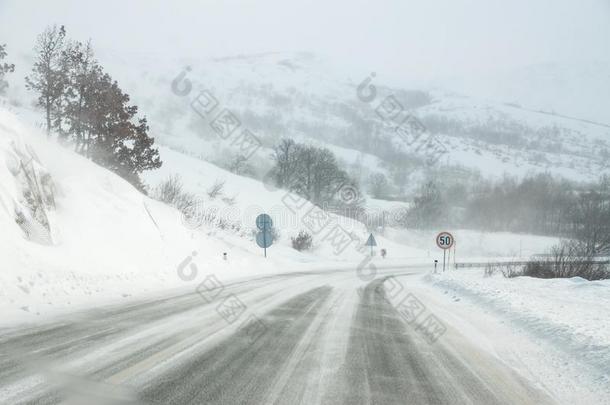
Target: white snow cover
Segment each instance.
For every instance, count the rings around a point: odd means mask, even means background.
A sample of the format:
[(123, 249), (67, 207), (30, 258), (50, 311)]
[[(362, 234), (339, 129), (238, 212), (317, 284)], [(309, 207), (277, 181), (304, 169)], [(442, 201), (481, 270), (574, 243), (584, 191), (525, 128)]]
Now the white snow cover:
[[(451, 249), (451, 262), (454, 262), (453, 254), (458, 262), (470, 261), (483, 262), (500, 259), (505, 260), (525, 260), (533, 255), (546, 253), (549, 248), (560, 242), (560, 238), (525, 234), (518, 234), (506, 232), (486, 232), (463, 229), (449, 230), (455, 239), (454, 248)], [(437, 231), (402, 229), (390, 228), (387, 233), (387, 237), (399, 243), (419, 248), (430, 254), (438, 256), (438, 248), (435, 241)]]
[[(101, 52), (100, 58), (109, 71), (133, 96), (137, 104), (146, 112), (160, 142), (165, 145), (188, 150), (214, 162), (222, 152), (234, 149), (229, 142), (221, 142), (188, 105), (202, 88), (210, 91), (223, 108), (229, 108), (242, 120), (253, 119), (272, 124), (268, 130), (253, 131), (260, 137), (288, 137), (330, 148), (344, 163), (353, 164), (361, 158), (366, 170), (385, 172), (384, 165), (367, 151), (338, 147), (332, 138), (349, 138), (352, 125), (357, 123), (331, 111), (336, 106), (364, 108), (356, 94), (357, 86), (367, 77), (348, 77), (322, 56), (308, 53), (272, 53), (216, 59), (197, 59), (160, 61), (135, 58), (125, 59)], [(531, 83), (521, 78), (494, 83), (499, 94), (507, 94), (499, 88), (515, 89), (514, 83), (520, 83), (517, 93), (489, 99), (489, 91), (475, 91), (470, 85), (460, 93), (446, 90), (450, 85), (395, 88), (381, 78), (373, 83), (379, 87), (380, 99), (363, 109), (372, 116), (362, 115), (362, 110), (355, 110), (362, 118), (375, 120), (379, 118), (373, 112), (383, 97), (405, 90), (423, 90), (431, 96), (433, 102), (415, 109), (414, 114), (423, 121), (431, 117), (453, 120), (471, 128), (479, 125), (500, 124), (534, 131), (553, 128), (558, 131), (552, 140), (561, 143), (565, 150), (557, 153), (493, 143), (459, 135), (450, 131), (436, 135), (449, 151), (441, 161), (480, 171), (483, 175), (500, 178), (506, 173), (519, 177), (535, 173), (551, 173), (575, 180), (596, 180), (600, 174), (608, 173), (608, 167), (592, 145), (608, 139), (610, 128), (601, 114), (592, 114), (591, 106), (601, 107), (605, 113), (605, 104), (592, 102), (608, 98), (599, 83), (607, 83), (607, 75), (600, 81), (607, 64), (601, 63), (586, 73), (597, 79), (587, 79), (583, 97), (570, 99), (549, 97), (544, 100), (532, 100), (532, 94), (545, 95), (554, 94), (562, 82), (561, 77), (577, 78), (576, 82), (582, 82), (587, 76), (574, 67), (555, 68), (537, 67), (531, 71)], [(192, 82), (193, 90), (189, 96), (181, 97), (171, 93), (171, 83), (183, 70), (186, 65), (192, 69), (187, 77)], [(262, 149), (256, 158), (261, 165), (267, 156)], [(325, 133), (329, 141), (313, 136), (312, 132)], [(398, 138), (394, 138), (398, 149), (406, 148)], [(542, 90), (531, 92), (532, 82)], [(566, 115), (554, 114), (555, 107)], [(581, 117), (601, 121), (592, 123)], [(394, 133), (389, 125), (386, 130)], [(547, 77), (551, 71), (554, 78)]]
[[(303, 228), (302, 218), (312, 206), (308, 203), (295, 213), (286, 208), (283, 190), (270, 190), (259, 181), (235, 175), (199, 159), (162, 147), (163, 169), (146, 174), (145, 179), (152, 186), (173, 173), (181, 175), (187, 190), (203, 197), (205, 207), (215, 208), (223, 219), (238, 225), (238, 229), (222, 229), (209, 225), (192, 230), (177, 211), (140, 193), (124, 180), (49, 139), (43, 133), (26, 125), (13, 113), (0, 109), (0, 290), (1, 324), (35, 321), (50, 315), (153, 294), (168, 294), (173, 289), (194, 290), (205, 275), (212, 273), (222, 280), (266, 273), (332, 268), (355, 268), (368, 254), (353, 244), (337, 255), (322, 231), (314, 237), (314, 250), (301, 254), (290, 247), (290, 238)], [(610, 282), (588, 282), (582, 279), (542, 280), (527, 278), (504, 279), (500, 276), (483, 278), (483, 269), (462, 270), (424, 276), (421, 288), (427, 288), (443, 310), (465, 317), (464, 334), (474, 339), (481, 334), (480, 327), (493, 327), (479, 315), (484, 312), (498, 324), (504, 322), (528, 335), (526, 356), (537, 352), (534, 364), (518, 360), (513, 367), (534, 367), (526, 373), (556, 371), (555, 386), (564, 386), (567, 374), (577, 379), (583, 376), (600, 391), (607, 390), (610, 372), (610, 322), (607, 311), (610, 304)], [(23, 206), (24, 184), (15, 177), (16, 150), (29, 151), (38, 157), (40, 173), (49, 173), (55, 187), (56, 208), (48, 211), (52, 241), (47, 245), (28, 240), (15, 221), (15, 207)], [(450, 229), (456, 238), (458, 261), (501, 260), (541, 253), (557, 242), (556, 238)], [(375, 259), (378, 267), (429, 264), (435, 259), (442, 259), (442, 253), (434, 245), (434, 232), (388, 229), (385, 237), (377, 235), (378, 248), (385, 247), (389, 253), (388, 260)], [(269, 250), (269, 258), (265, 259), (253, 240), (254, 216), (263, 211), (270, 212), (282, 236)], [(362, 223), (333, 215), (332, 220), (364, 241), (367, 233)], [(224, 196), (234, 197), (233, 203), (206, 197), (206, 191), (218, 179), (226, 181)], [(178, 276), (178, 267), (189, 270), (192, 263), (198, 271), (192, 280), (185, 281)], [(485, 347), (508, 348), (514, 343), (505, 338), (498, 345), (485, 343), (487, 338), (480, 340)], [(374, 199), (369, 205), (391, 209), (395, 204)], [(566, 393), (582, 393), (584, 388), (565, 386)], [(581, 369), (568, 362), (567, 357), (589, 365)], [(539, 366), (553, 352), (552, 367)], [(477, 311), (452, 306), (467, 302)], [(514, 354), (498, 353), (505, 360)], [(228, 252), (228, 260), (222, 260), (222, 252)], [(494, 337), (500, 332), (487, 331)]]
[[(508, 324), (511, 329), (524, 333), (532, 341), (543, 347), (550, 347), (545, 360), (549, 364), (545, 367), (536, 367), (548, 371), (548, 365), (552, 364), (553, 374), (546, 377), (538, 376), (544, 380), (565, 380), (567, 373), (579, 379), (574, 382), (577, 386), (583, 377), (592, 384), (593, 389), (610, 394), (610, 317), (608, 311), (610, 307), (610, 280), (590, 281), (577, 277), (568, 279), (540, 279), (528, 277), (505, 278), (499, 274), (488, 277), (484, 277), (482, 268), (453, 270), (442, 273), (426, 275), (423, 280), (451, 297), (456, 306), (462, 306), (462, 300), (475, 305), (479, 309)], [(523, 347), (525, 357), (527, 352)]]
[[(290, 237), (305, 227), (299, 222), (312, 206), (308, 203), (296, 214), (291, 213), (281, 200), (287, 194), (280, 190), (271, 193), (258, 181), (234, 175), (208, 163), (162, 148), (163, 170), (148, 175), (152, 185), (168, 174), (181, 173), (187, 188), (201, 196), (217, 178), (227, 180), (225, 195), (235, 197), (236, 204), (230, 205), (219, 200), (206, 202), (211, 208), (218, 209), (220, 217), (238, 224), (240, 231), (204, 226), (199, 229), (190, 229), (176, 210), (142, 194), (118, 176), (49, 139), (41, 132), (26, 125), (13, 113), (0, 108), (0, 257), (0, 306), (3, 310), (1, 322), (27, 321), (45, 315), (139, 295), (144, 293), (188, 286), (196, 287), (198, 278), (211, 271), (223, 279), (266, 273), (325, 267), (354, 266), (364, 258), (363, 253), (357, 251), (355, 242), (337, 255), (322, 231), (314, 237), (313, 252), (300, 253), (290, 247)], [(15, 221), (15, 207), (22, 206), (25, 186), (17, 181), (10, 169), (17, 165), (15, 148), (31, 150), (38, 156), (42, 171), (49, 173), (55, 186), (56, 208), (48, 211), (52, 226), (52, 244), (45, 245), (29, 240)], [(269, 249), (269, 258), (265, 259), (253, 239), (254, 217), (265, 210), (275, 218), (282, 238)], [(378, 243), (392, 252), (394, 258), (412, 258), (422, 261), (422, 251), (393, 243), (378, 236)], [(364, 241), (367, 235), (362, 223), (333, 215), (332, 220)], [(177, 275), (178, 265), (192, 263), (197, 266), (199, 277), (187, 283)], [(229, 260), (221, 258), (225, 251)]]
[[(0, 304), (3, 309), (2, 321), (15, 320), (27, 320), (29, 316), (91, 303), (91, 297), (110, 299), (176, 284), (175, 265), (191, 249), (197, 247), (201, 254), (221, 249), (220, 242), (206, 240), (206, 244), (200, 243), (175, 222), (176, 213), (171, 209), (142, 195), (126, 182), (115, 175), (51, 141), (47, 141), (44, 135), (24, 125), (12, 114), (0, 109), (0, 199), (2, 206), (0, 212), (0, 250), (2, 258), (0, 276)], [(14, 159), (13, 146), (26, 143), (32, 146), (46, 170), (50, 173), (56, 188), (56, 210), (49, 212), (53, 218), (53, 245), (47, 246), (28, 241), (14, 219), (14, 208), (23, 198), (23, 190), (9, 171), (10, 159)], [(158, 224), (158, 230), (147, 212), (146, 206)]]
[[(286, 204), (286, 191), (272, 190), (258, 181), (235, 175), (202, 160), (162, 147), (160, 151), (164, 164), (160, 170), (147, 173), (145, 179), (153, 187), (169, 175), (181, 174), (186, 190), (202, 197), (206, 208), (217, 211), (220, 218), (237, 226), (238, 231), (205, 225), (199, 229), (190, 229), (177, 211), (142, 194), (121, 178), (49, 139), (42, 132), (26, 125), (13, 113), (0, 109), (0, 224), (3, 230), (0, 236), (1, 267), (0, 300), (4, 312), (2, 322), (36, 319), (38, 316), (135, 296), (148, 292), (188, 286), (177, 274), (177, 266), (190, 257), (201, 273), (212, 272), (225, 279), (261, 273), (330, 267), (356, 267), (369, 252), (354, 242), (338, 255), (324, 231), (314, 235), (314, 249), (308, 253), (292, 250), (290, 238), (305, 228), (303, 219), (312, 207), (309, 202), (295, 213)], [(30, 150), (39, 157), (40, 170), (49, 174), (55, 187), (56, 208), (48, 211), (52, 234), (52, 245), (44, 245), (28, 240), (15, 221), (15, 207), (22, 205), (25, 186), (17, 181), (10, 168), (16, 165), (14, 147)], [(388, 231), (387, 238), (376, 235), (378, 247), (388, 249), (387, 265), (429, 263), (440, 255), (433, 245), (433, 233), (399, 232)], [(253, 239), (254, 219), (260, 212), (268, 212), (274, 220), (281, 237), (269, 250), (269, 258), (265, 259)], [(486, 253), (512, 255), (518, 236), (509, 234), (496, 236), (464, 231), (471, 243), (469, 251), (460, 250), (460, 258), (475, 251), (482, 238), (499, 238), (496, 249)], [(331, 215), (332, 221), (364, 242), (368, 235), (363, 223)], [(224, 196), (234, 197), (234, 203), (206, 198), (206, 192), (217, 179), (226, 181)], [(543, 238), (528, 237), (541, 248), (552, 244)], [(376, 200), (369, 203), (378, 207), (383, 202)], [(228, 261), (222, 259), (222, 252), (228, 252)], [(461, 247), (463, 238), (461, 232), (457, 236)]]

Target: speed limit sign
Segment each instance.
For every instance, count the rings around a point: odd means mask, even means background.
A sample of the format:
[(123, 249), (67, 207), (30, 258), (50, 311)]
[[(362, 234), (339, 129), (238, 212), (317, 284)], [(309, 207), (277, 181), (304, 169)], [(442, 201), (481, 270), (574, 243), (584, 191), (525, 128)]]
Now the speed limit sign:
[(454, 239), (453, 235), (448, 232), (442, 232), (437, 235), (436, 239), (436, 243), (438, 247), (444, 250), (450, 249), (454, 244)]
[[(439, 248), (443, 250), (443, 272), (445, 271), (446, 255), (447, 250), (449, 250), (449, 254), (451, 253), (450, 249), (454, 246), (455, 240), (452, 234), (448, 232), (440, 232), (436, 237), (436, 243)], [(454, 255), (454, 262), (455, 260), (455, 253)], [(435, 273), (436, 271), (436, 265), (435, 267)]]

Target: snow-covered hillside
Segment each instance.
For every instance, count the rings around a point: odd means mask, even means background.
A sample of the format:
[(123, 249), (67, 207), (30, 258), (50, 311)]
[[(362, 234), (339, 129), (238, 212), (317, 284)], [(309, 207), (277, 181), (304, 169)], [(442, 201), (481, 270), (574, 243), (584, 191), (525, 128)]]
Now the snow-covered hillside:
[[(610, 124), (599, 114), (587, 115), (573, 105), (603, 104), (603, 95), (597, 91), (610, 81), (602, 72), (603, 62), (595, 66), (597, 86), (588, 85), (586, 101), (553, 103), (553, 96), (584, 75), (568, 66), (554, 66), (554, 78), (546, 80), (539, 69), (534, 68), (500, 76), (502, 85), (515, 90), (514, 94), (498, 91), (495, 97), (476, 86), (452, 85), (459, 81), (440, 81), (434, 85), (413, 84), (407, 88), (387, 84), (384, 79), (366, 72), (360, 77), (339, 73), (325, 58), (309, 53), (271, 53), (216, 59), (162, 59), (140, 55), (125, 56), (116, 53), (100, 52), (98, 56), (102, 64), (130, 95), (151, 124), (151, 133), (160, 144), (226, 168), (234, 157), (242, 152), (232, 140), (219, 137), (209, 125), (217, 114), (226, 109), (240, 121), (242, 129), (249, 129), (263, 144), (249, 160), (257, 177), (262, 177), (270, 168), (269, 151), (283, 136), (328, 147), (340, 158), (353, 176), (365, 187), (369, 174), (382, 171), (392, 182), (395, 194), (407, 194), (426, 171), (421, 151), (395, 132), (396, 125), (376, 112), (387, 96), (394, 96), (407, 113), (413, 114), (442, 145), (446, 153), (440, 155), (440, 163), (457, 176), (465, 170), (488, 176), (499, 177), (506, 173), (517, 176), (538, 172), (550, 172), (575, 180), (593, 180), (610, 170), (607, 163), (610, 158)], [(32, 62), (24, 58), (17, 61), (17, 71), (9, 89), (11, 103), (26, 107), (31, 104), (32, 94), (24, 89), (23, 80)], [(193, 110), (192, 103), (203, 91), (212, 98), (216, 108), (205, 118)], [(369, 101), (358, 87), (368, 78), (376, 90), (376, 97)], [(526, 86), (527, 80), (536, 82), (538, 86)]]
[[(191, 251), (196, 249), (212, 263), (224, 246), (220, 242), (187, 232), (176, 220), (177, 214), (174, 210), (144, 196), (119, 177), (45, 138), (43, 134), (25, 125), (13, 114), (0, 109), (0, 168), (2, 179), (0, 191), (2, 231), (1, 235), (2, 265), (0, 289), (4, 321), (11, 315), (28, 316), (81, 305), (102, 298), (122, 298), (135, 293), (179, 284), (175, 266)], [(28, 195), (31, 191), (27, 184), (18, 181), (19, 168), (29, 165), (19, 154), (19, 150), (29, 150), (36, 156), (40, 171), (48, 175), (53, 185), (54, 206), (48, 204), (45, 208), (50, 221), (51, 233), (43, 240), (33, 240), (15, 221), (15, 210), (26, 211)]]
[[(18, 115), (2, 110), (0, 121), (2, 154), (1, 190), (3, 238), (2, 249), (9, 253), (8, 271), (3, 273), (2, 299), (17, 311), (34, 314), (86, 302), (93, 296), (125, 297), (147, 291), (185, 284), (176, 274), (177, 265), (189, 260), (201, 267), (226, 269), (225, 276), (245, 275), (243, 263), (248, 263), (248, 274), (290, 270), (300, 266), (357, 266), (367, 254), (362, 245), (369, 234), (362, 223), (327, 213), (328, 227), (313, 233), (313, 250), (300, 253), (291, 248), (291, 238), (305, 229), (314, 206), (260, 181), (271, 167), (270, 152), (279, 139), (286, 136), (330, 148), (363, 187), (370, 172), (384, 172), (393, 180), (396, 191), (414, 187), (426, 168), (416, 155), (374, 111), (386, 96), (394, 95), (404, 107), (416, 115), (447, 148), (439, 170), (454, 179), (478, 169), (484, 175), (521, 175), (534, 171), (549, 171), (575, 179), (593, 179), (606, 170), (604, 155), (610, 129), (604, 125), (528, 109), (521, 106), (468, 97), (441, 90), (409, 90), (388, 87), (374, 81), (378, 95), (372, 103), (358, 98), (360, 79), (341, 76), (316, 55), (277, 53), (212, 60), (149, 63), (145, 58), (125, 60), (115, 55), (100, 55), (100, 59), (148, 117), (164, 163), (160, 170), (143, 173), (150, 190), (169, 177), (179, 175), (186, 190), (201, 199), (206, 218), (202, 225), (193, 226), (174, 209), (145, 196), (118, 177), (45, 137), (35, 129), (43, 115), (29, 106), (31, 97), (19, 84), (12, 86), (5, 105)], [(558, 241), (554, 238), (458, 231), (459, 258), (512, 257), (541, 253)], [(212, 115), (203, 117), (192, 106), (203, 90), (217, 102), (215, 113), (226, 109), (234, 114), (244, 128), (252, 131), (262, 143), (247, 161), (254, 171), (245, 177), (226, 170), (231, 159), (240, 152), (238, 144), (218, 136), (211, 127)], [(389, 250), (389, 263), (429, 263), (439, 254), (433, 244), (433, 232), (387, 229), (385, 236), (376, 234), (378, 246)], [(266, 261), (254, 241), (254, 218), (263, 211), (272, 215), (279, 235)], [(52, 194), (43, 211), (32, 209), (29, 180), (20, 171), (23, 164), (44, 181), (38, 199)], [(408, 203), (369, 199), (366, 205), (370, 213), (404, 208)], [(335, 244), (333, 228), (352, 239), (346, 248)], [(221, 195), (211, 198), (207, 193), (216, 182), (224, 183)], [(227, 252), (229, 260), (223, 261), (222, 252)]]
[[(415, 115), (444, 146), (447, 153), (439, 160), (442, 164), (478, 170), (484, 175), (500, 176), (506, 173), (520, 176), (534, 172), (551, 172), (576, 180), (590, 180), (609, 170), (607, 163), (610, 156), (610, 124), (601, 120), (594, 122), (568, 106), (564, 109), (543, 108), (544, 103), (528, 103), (530, 96), (521, 91), (520, 98), (482, 98), (468, 95), (467, 88), (460, 93), (424, 86), (402, 88), (385, 84), (382, 77), (368, 76), (376, 90), (376, 97), (371, 101), (359, 95), (358, 87), (368, 77), (349, 77), (338, 73), (321, 57), (306, 53), (269, 53), (211, 60), (157, 61), (148, 64), (146, 59), (125, 61), (116, 55), (100, 55), (102, 60), (149, 116), (158, 142), (221, 165), (239, 152), (231, 142), (218, 138), (208, 123), (221, 109), (227, 108), (262, 141), (263, 146), (251, 160), (261, 176), (268, 166), (269, 149), (283, 136), (321, 144), (340, 151), (339, 155), (349, 167), (365, 167), (354, 171), (364, 182), (369, 172), (380, 171), (389, 174), (399, 189), (409, 188), (410, 180), (422, 170), (421, 152), (395, 133), (395, 125), (377, 114), (376, 110), (387, 96), (394, 96), (407, 111)], [(208, 91), (218, 104), (217, 110), (204, 120), (189, 105), (202, 90)], [(409, 173), (406, 179), (396, 179), (396, 173), (402, 170)]]
[[(281, 271), (298, 270), (300, 264), (316, 267), (356, 266), (366, 256), (362, 251), (366, 230), (361, 223), (332, 215), (327, 229), (314, 237), (314, 249), (309, 253), (300, 253), (290, 247), (290, 237), (305, 227), (300, 222), (312, 206), (308, 202), (297, 214), (288, 210), (284, 202), (286, 195), (283, 191), (270, 192), (258, 181), (234, 175), (208, 163), (163, 148), (164, 170), (149, 173), (149, 181), (154, 183), (168, 174), (182, 174), (187, 187), (202, 194), (217, 179), (226, 180), (225, 195), (233, 200), (206, 201), (206, 207), (214, 219), (195, 229), (174, 209), (143, 195), (121, 178), (53, 141), (6, 110), (0, 108), (0, 221), (3, 231), (0, 236), (0, 250), (3, 260), (0, 275), (0, 301), (3, 308), (3, 321), (48, 313), (93, 304), (99, 300), (120, 299), (146, 292), (188, 286), (177, 270), (195, 264), (200, 270), (200, 277), (211, 269), (222, 272), (218, 277), (228, 278)], [(264, 211), (271, 213), (281, 238), (269, 249), (269, 259), (265, 259), (254, 241), (254, 217)], [(394, 258), (424, 259), (423, 251), (396, 244), (382, 237), (377, 240), (392, 252)], [(339, 251), (326, 232), (338, 224), (357, 239)], [(37, 215), (31, 200), (39, 186), (34, 186), (42, 178), (49, 201), (43, 202)], [(38, 180), (30, 183), (24, 179), (23, 170), (34, 166)]]
[(444, 87), (480, 98), (498, 100), (510, 103), (517, 103), (528, 109), (547, 111), (606, 124), (610, 124), (610, 112), (607, 107), (610, 101), (607, 89), (610, 78), (609, 60), (605, 54), (606, 60), (600, 59), (587, 61), (577, 60), (529, 65), (516, 69), (504, 69), (498, 72), (477, 72), (468, 77), (455, 78), (444, 83)]
[[(11, 315), (21, 318), (93, 304), (99, 300), (120, 299), (174, 287), (196, 286), (197, 279), (186, 282), (178, 275), (178, 268), (195, 264), (202, 274), (207, 271), (222, 272), (219, 277), (228, 278), (305, 268), (356, 268), (368, 259), (369, 251), (364, 245), (368, 233), (364, 224), (351, 219), (322, 212), (310, 203), (282, 190), (271, 188), (257, 180), (233, 174), (212, 164), (165, 147), (159, 148), (164, 164), (160, 170), (147, 172), (144, 179), (153, 187), (170, 176), (178, 175), (183, 179), (185, 189), (201, 198), (206, 220), (195, 226), (174, 209), (142, 194), (121, 178), (51, 140), (23, 121), (28, 112), (21, 117), (0, 108), (0, 219), (3, 229), (0, 239), (0, 249), (4, 259), (0, 276), (0, 299), (7, 310), (5, 321)], [(431, 264), (440, 252), (431, 250), (432, 236), (409, 231), (388, 231), (386, 237), (376, 234), (378, 248), (387, 248), (388, 258), (377, 265)], [(255, 217), (262, 212), (270, 213), (279, 237), (269, 251), (269, 258), (265, 259), (255, 242)], [(34, 212), (31, 200), (33, 186), (23, 176), (23, 167), (35, 167), (38, 178), (44, 178), (42, 195), (49, 197), (42, 204), (42, 212)], [(514, 256), (515, 248), (523, 236), (504, 234), (496, 237), (495, 248), (487, 252), (478, 252), (476, 256), (495, 255)], [(302, 230), (313, 233), (312, 251), (298, 252), (292, 248), (290, 239)], [(556, 241), (552, 238), (528, 237), (524, 251), (541, 251)], [(371, 199), (368, 206), (390, 211), (400, 204)], [(207, 193), (216, 182), (224, 182), (222, 193), (212, 199)], [(466, 232), (464, 238), (476, 242), (488, 237), (476, 232)], [(463, 257), (476, 254), (472, 247), (460, 252)], [(43, 212), (46, 222), (40, 219)], [(222, 258), (226, 251), (228, 260)]]

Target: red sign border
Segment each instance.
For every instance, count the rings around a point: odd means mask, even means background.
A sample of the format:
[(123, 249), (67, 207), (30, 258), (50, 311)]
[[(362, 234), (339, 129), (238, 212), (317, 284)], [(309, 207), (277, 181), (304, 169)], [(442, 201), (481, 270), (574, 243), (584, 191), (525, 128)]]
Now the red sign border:
[[(455, 243), (455, 239), (453, 235), (449, 232), (447, 231), (443, 231), (436, 235), (435, 241), (438, 247), (443, 250), (447, 250), (451, 249), (454, 245)], [(450, 246), (448, 247), (441, 247), (439, 244), (438, 239), (442, 234), (447, 234), (452, 237), (451, 238), (452, 242)]]

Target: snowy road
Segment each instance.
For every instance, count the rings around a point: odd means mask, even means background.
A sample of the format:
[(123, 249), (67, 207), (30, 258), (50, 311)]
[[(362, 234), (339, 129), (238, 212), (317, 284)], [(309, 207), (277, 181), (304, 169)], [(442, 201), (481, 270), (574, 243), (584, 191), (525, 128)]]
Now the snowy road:
[[(43, 326), (0, 330), (0, 403), (147, 404), (298, 404), (545, 404), (554, 402), (509, 368), (467, 339), (456, 328), (441, 324), (447, 330), (433, 342), (420, 320), (433, 313), (440, 323), (446, 311), (434, 312), (435, 300), (410, 285), (418, 269), (380, 271), (374, 280), (364, 282), (352, 271), (296, 273), (262, 277), (220, 286), (210, 281), (195, 293), (84, 312)], [(410, 311), (398, 301), (396, 279), (407, 295)], [(238, 311), (225, 311), (230, 303), (237, 304)], [(421, 313), (421, 318), (410, 319), (410, 315)]]

